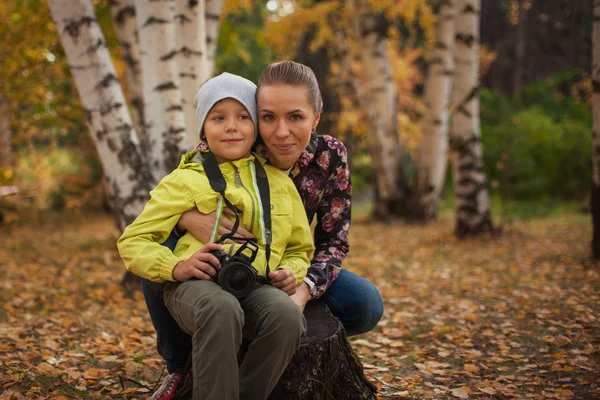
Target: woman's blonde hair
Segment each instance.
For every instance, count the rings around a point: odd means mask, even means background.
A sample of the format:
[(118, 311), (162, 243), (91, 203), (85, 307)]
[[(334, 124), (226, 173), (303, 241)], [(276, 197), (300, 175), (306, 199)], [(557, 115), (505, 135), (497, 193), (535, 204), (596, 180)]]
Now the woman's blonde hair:
[(314, 111), (318, 114), (322, 109), (323, 103), (317, 79), (313, 71), (308, 66), (292, 61), (285, 60), (277, 63), (270, 64), (260, 75), (257, 87), (257, 96), (262, 86), (275, 85), (281, 84), (306, 87), (308, 92), (309, 102), (313, 107)]

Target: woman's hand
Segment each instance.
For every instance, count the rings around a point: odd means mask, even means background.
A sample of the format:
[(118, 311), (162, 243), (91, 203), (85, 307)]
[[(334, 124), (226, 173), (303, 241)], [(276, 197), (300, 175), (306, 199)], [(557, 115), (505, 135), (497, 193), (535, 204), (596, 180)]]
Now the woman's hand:
[(299, 308), (303, 311), (308, 301), (311, 299), (310, 290), (308, 286), (305, 282), (301, 282), (296, 288), (296, 290), (294, 294), (289, 297), (296, 303)]
[[(201, 213), (197, 210), (191, 210), (183, 213), (177, 225), (180, 229), (188, 231), (195, 237), (202, 242), (206, 243), (210, 241), (210, 237), (215, 223), (216, 212), (205, 214)], [(234, 223), (224, 215), (222, 215), (219, 228), (218, 229), (217, 239), (226, 233), (230, 233)], [(235, 233), (236, 237), (254, 238), (254, 235), (240, 226)], [(227, 208), (224, 210), (224, 214), (234, 215), (232, 211)]]
[(291, 269), (279, 269), (275, 271), (271, 271), (269, 274), (269, 278), (271, 279), (271, 285), (281, 289), (289, 295), (293, 295), (296, 291), (296, 277), (294, 273)]
[(217, 271), (221, 266), (219, 260), (209, 251), (221, 250), (221, 251), (225, 250), (221, 244), (212, 243), (208, 243), (186, 260), (177, 263), (172, 273), (173, 278), (177, 281), (186, 281), (193, 278), (205, 280), (210, 280), (216, 275)]

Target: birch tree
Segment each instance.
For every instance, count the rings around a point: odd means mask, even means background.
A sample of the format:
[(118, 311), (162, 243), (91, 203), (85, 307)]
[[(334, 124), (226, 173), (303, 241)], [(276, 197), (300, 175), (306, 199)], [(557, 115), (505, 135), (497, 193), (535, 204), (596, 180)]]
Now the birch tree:
[(109, 3), (113, 24), (126, 66), (126, 81), (133, 112), (132, 116), (138, 136), (144, 148), (146, 148), (147, 142), (144, 128), (144, 116), (143, 91), (137, 29), (134, 0), (112, 0)]
[(187, 138), (179, 73), (174, 59), (176, 55), (175, 42), (174, 3), (167, 0), (135, 0), (137, 28), (139, 33), (139, 42), (141, 59), (144, 103), (145, 129), (148, 139), (148, 162), (156, 183), (178, 164), (181, 154), (192, 149)]
[[(387, 218), (391, 215), (399, 215), (403, 210), (402, 201), (405, 196), (401, 189), (402, 174), (401, 163), (403, 151), (399, 136), (397, 120), (397, 96), (395, 84), (392, 79), (387, 40), (387, 21), (380, 15), (373, 12), (369, 5), (359, 1), (342, 4), (343, 12), (350, 15), (347, 19), (352, 22), (349, 30), (338, 27), (336, 39), (338, 51), (336, 57), (344, 67), (346, 77), (352, 81), (351, 85), (362, 108), (368, 115), (371, 132), (366, 136), (373, 165), (373, 173), (375, 180), (375, 194), (374, 217), (381, 219)], [(352, 65), (354, 59), (361, 67), (358, 75)]]
[(206, 14), (204, 1), (176, 1), (175, 6), (175, 28), (176, 54), (175, 59), (179, 73), (179, 77), (181, 89), (183, 112), (187, 129), (186, 134), (189, 144), (193, 147), (197, 146), (199, 142), (198, 132), (195, 119), (195, 96), (198, 90), (208, 77), (207, 62), (207, 25), (203, 22)]
[(104, 168), (107, 197), (118, 227), (122, 230), (140, 213), (147, 199), (152, 180), (146, 163), (142, 155), (140, 144), (132, 119), (127, 108), (124, 94), (120, 85), (102, 33), (98, 24), (91, 0), (68, 2), (60, 0), (49, 0), (48, 4), (59, 34), (87, 119), (88, 126)]
[[(130, 91), (141, 79), (143, 112), (143, 131), (147, 140), (147, 149), (141, 145), (142, 133), (136, 130), (134, 121), (129, 113), (125, 97), (96, 18), (92, 0), (65, 1), (61, 0), (49, 0), (48, 5), (57, 28), (78, 93), (87, 116), (88, 125), (104, 169), (107, 195), (118, 227), (121, 231), (139, 214), (148, 198), (149, 191), (159, 180), (176, 166), (182, 153), (191, 149), (186, 136), (186, 130), (197, 131), (196, 126), (186, 126), (183, 110), (182, 77), (175, 60), (179, 54), (184, 54), (188, 51), (177, 46), (176, 35), (176, 20), (194, 20), (196, 16), (189, 7), (179, 7), (176, 14), (175, 1), (113, 0), (111, 9), (117, 32), (127, 63), (127, 72)], [(204, 80), (212, 74), (212, 70), (200, 60), (197, 67)], [(197, 25), (206, 25), (206, 13), (198, 11)], [(218, 18), (212, 24), (218, 28)], [(188, 70), (182, 73), (187, 79)], [(204, 40), (208, 48), (208, 40)]]
[(459, 237), (473, 235), (492, 230), (492, 225), (490, 213), (490, 201), (486, 184), (483, 160), (483, 153), (480, 137), (479, 102), (478, 89), (478, 70), (479, 66), (478, 57), (480, 0), (456, 0), (457, 6), (455, 48), (455, 79), (452, 99), (453, 103), (453, 112), (450, 130), (450, 143), (452, 154), (452, 163), (456, 211), (456, 232)]
[(222, 0), (206, 0), (205, 11), (206, 35), (206, 49), (207, 53), (206, 58), (207, 64), (205, 69), (211, 73), (214, 70), (216, 50), (217, 49), (220, 23), (220, 16), (222, 9)]
[(452, 84), (454, 72), (454, 63), (453, 59), (455, 30), (455, 0), (445, 0), (440, 3), (436, 31), (436, 42), (433, 49), (425, 85), (425, 112), (418, 164), (417, 183), (415, 194), (415, 212), (421, 219), (426, 221), (436, 217), (439, 199), (444, 183), (446, 175), (448, 151), (448, 135), (449, 113)]
[(593, 92), (593, 142), (592, 140), (593, 180), (591, 198), (591, 206), (593, 225), (593, 240), (592, 242), (593, 254), (595, 258), (600, 258), (600, 0), (594, 0), (594, 12), (592, 40), (592, 70)]

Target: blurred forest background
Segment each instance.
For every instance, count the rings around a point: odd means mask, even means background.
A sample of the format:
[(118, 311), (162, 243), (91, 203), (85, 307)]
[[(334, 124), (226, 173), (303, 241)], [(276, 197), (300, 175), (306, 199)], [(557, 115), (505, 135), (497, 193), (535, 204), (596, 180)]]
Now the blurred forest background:
[(600, 45), (600, 16), (600, 0), (207, 0), (203, 1), (97, 0), (0, 0), (0, 231), (4, 234), (0, 252), (0, 400), (87, 398), (91, 399), (144, 398), (162, 380), (164, 362), (155, 351), (156, 337), (140, 292), (123, 288), (123, 264), (115, 246), (122, 229), (139, 213), (156, 181), (193, 145), (195, 127), (184, 121), (199, 82), (224, 70), (256, 80), (266, 64), (289, 58), (309, 65), (318, 76), (324, 99), (324, 112), (317, 131), (341, 138), (349, 150), (354, 193), (350, 252), (343, 266), (375, 283), (385, 302), (384, 316), (374, 331), (350, 339), (381, 399), (531, 398), (544, 399), (600, 399), (600, 270), (589, 249), (600, 259), (600, 134), (600, 112), (592, 114), (592, 102), (600, 108)]
[[(557, 209), (586, 207), (592, 179), (591, 156), (592, 127), (590, 66), (591, 62), (592, 0), (567, 1), (483, 0), (481, 6), (481, 40), (479, 51), (481, 126), (485, 172), (492, 199), (492, 215), (508, 218), (547, 214)], [(96, 209), (106, 207), (102, 167), (93, 144), (57, 31), (45, 0), (17, 0), (0, 4), (0, 60), (0, 129), (2, 133), (0, 173), (0, 186), (19, 188), (18, 195), (0, 197), (0, 208), (5, 224), (30, 220), (39, 210)], [(232, 1), (223, 3), (214, 74), (229, 71), (256, 81), (263, 68), (272, 61), (288, 58), (307, 64), (317, 73), (324, 96), (324, 113), (318, 131), (340, 137), (349, 148), (356, 201), (372, 198), (372, 163), (369, 155), (367, 137), (370, 133), (364, 109), (350, 101), (328, 48), (332, 39), (325, 17), (336, 1)], [(424, 101), (425, 83), (435, 41), (436, 19), (440, 2), (423, 0), (377, 1), (388, 45), (391, 71), (397, 91), (397, 118), (399, 134), (409, 161), (417, 159), (426, 107)], [(126, 63), (113, 28), (108, 0), (95, 0), (96, 13), (120, 79), (125, 80)], [(451, 173), (447, 176), (440, 204), (442, 211), (452, 209)], [(410, 180), (411, 168), (405, 173)]]

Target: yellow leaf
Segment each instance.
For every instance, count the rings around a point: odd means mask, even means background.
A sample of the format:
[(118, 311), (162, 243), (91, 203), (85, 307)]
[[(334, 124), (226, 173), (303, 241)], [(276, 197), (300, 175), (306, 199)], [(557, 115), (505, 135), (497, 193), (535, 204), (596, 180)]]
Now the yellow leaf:
[[(470, 389), (467, 387), (460, 387), (462, 388), (454, 389), (451, 392), (453, 396), (459, 398), (464, 399), (469, 398)], [(468, 388), (468, 393), (467, 391)]]
[(481, 370), (476, 365), (472, 364), (465, 364), (464, 367), (465, 370), (472, 373), (477, 373)]
[(83, 373), (83, 377), (86, 379), (98, 379), (104, 377), (106, 373), (106, 370), (102, 369), (95, 368), (91, 368)]

